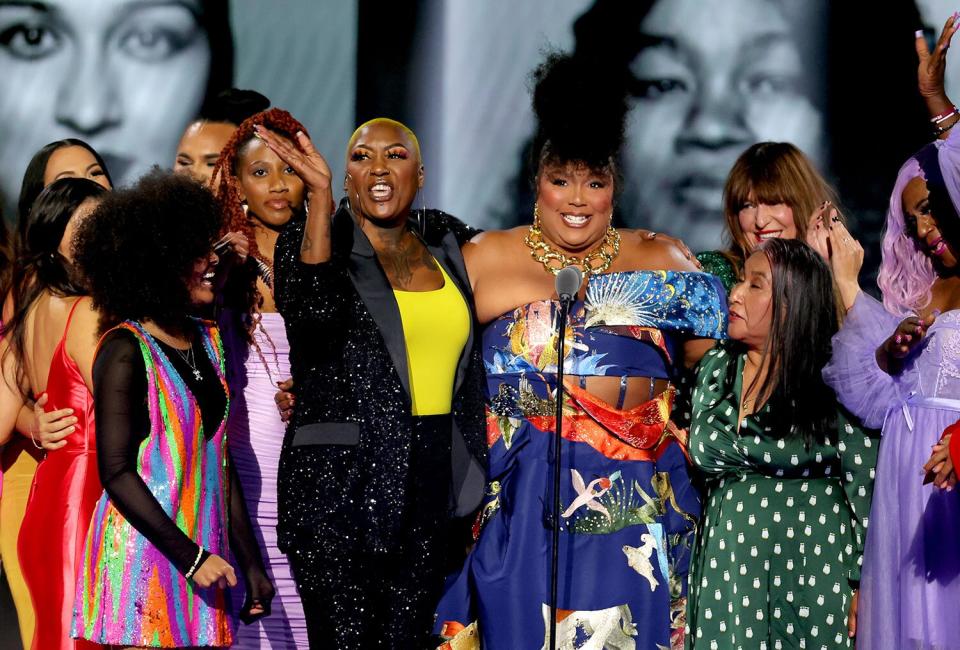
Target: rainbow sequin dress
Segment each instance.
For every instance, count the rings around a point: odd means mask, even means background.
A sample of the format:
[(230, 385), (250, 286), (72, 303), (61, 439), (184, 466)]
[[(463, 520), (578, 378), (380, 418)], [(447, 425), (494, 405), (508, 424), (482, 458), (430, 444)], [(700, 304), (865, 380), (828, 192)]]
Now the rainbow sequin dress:
[[(159, 647), (230, 646), (233, 641), (227, 591), (216, 586), (203, 590), (184, 577), (173, 564), (120, 514), (104, 492), (97, 504), (89, 529), (76, 592), (73, 636), (105, 645)], [(228, 558), (227, 493), (228, 489), (226, 427), (225, 418), (213, 436), (204, 436), (200, 410), (195, 399), (165, 354), (139, 323), (127, 321), (119, 326), (132, 332), (138, 340), (147, 372), (147, 404), (151, 429), (137, 454), (137, 472), (166, 513), (186, 535), (210, 552)], [(216, 327), (202, 327), (203, 345), (226, 391), (222, 344)]]

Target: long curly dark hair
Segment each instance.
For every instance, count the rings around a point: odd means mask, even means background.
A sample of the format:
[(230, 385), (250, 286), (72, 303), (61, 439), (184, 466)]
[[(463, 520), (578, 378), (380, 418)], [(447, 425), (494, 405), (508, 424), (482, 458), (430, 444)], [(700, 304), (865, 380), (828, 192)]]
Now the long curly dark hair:
[(7, 353), (12, 353), (16, 361), (16, 380), (19, 386), (24, 385), (25, 334), (27, 315), (39, 297), (46, 292), (62, 297), (85, 295), (86, 291), (75, 269), (59, 251), (67, 225), (80, 206), (90, 199), (98, 200), (109, 193), (100, 185), (85, 178), (63, 178), (46, 187), (36, 199), (25, 220), (20, 224), (22, 236), (16, 240), (14, 252), (15, 263), (10, 282), (9, 294), (13, 307), (11, 316), (0, 327), (0, 335), (10, 343)]
[(131, 187), (107, 194), (94, 213), (80, 225), (74, 243), (75, 263), (88, 284), (94, 307), (101, 312), (100, 332), (124, 320), (150, 320), (163, 327), (181, 331), (192, 308), (188, 282), (197, 260), (208, 255), (221, 226), (220, 212), (213, 196), (207, 189), (188, 177), (155, 168)]

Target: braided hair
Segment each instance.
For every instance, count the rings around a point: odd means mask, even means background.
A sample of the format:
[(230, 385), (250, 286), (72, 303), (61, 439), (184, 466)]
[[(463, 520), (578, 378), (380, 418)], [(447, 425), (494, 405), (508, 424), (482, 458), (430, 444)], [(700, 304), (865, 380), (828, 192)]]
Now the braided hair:
[(276, 359), (276, 347), (265, 328), (260, 325), (261, 318), (260, 307), (262, 298), (255, 279), (259, 276), (267, 287), (273, 288), (272, 255), (268, 258), (258, 248), (252, 222), (241, 201), (237, 178), (240, 153), (247, 144), (256, 137), (254, 126), (263, 126), (288, 139), (297, 149), (302, 150), (296, 136), (299, 131), (307, 135), (307, 129), (287, 111), (277, 108), (271, 108), (251, 116), (240, 123), (232, 137), (223, 148), (212, 173), (211, 184), (222, 215), (222, 233), (239, 232), (245, 235), (249, 244), (249, 255), (246, 263), (232, 272), (224, 291), (226, 304), (242, 312), (240, 318), (247, 343), (253, 346), (271, 379), (273, 374), (261, 349), (252, 334), (258, 327), (273, 347)]
[(244, 146), (256, 137), (254, 126), (263, 126), (288, 139), (298, 149), (302, 150), (296, 138), (298, 131), (307, 134), (307, 129), (287, 111), (277, 108), (272, 108), (249, 117), (243, 121), (223, 148), (213, 171), (211, 185), (223, 215), (223, 232), (238, 231), (248, 237), (251, 255), (259, 259), (261, 254), (257, 247), (252, 224), (243, 207), (238, 188), (237, 167), (240, 152)]

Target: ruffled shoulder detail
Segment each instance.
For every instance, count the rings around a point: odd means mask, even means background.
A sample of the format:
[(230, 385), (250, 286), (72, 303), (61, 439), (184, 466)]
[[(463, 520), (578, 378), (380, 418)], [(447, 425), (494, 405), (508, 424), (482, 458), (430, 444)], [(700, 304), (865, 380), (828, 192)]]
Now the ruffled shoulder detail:
[(585, 308), (587, 312), (586, 327), (604, 326), (609, 327), (625, 326), (650, 327), (694, 337), (722, 339), (726, 337), (728, 314), (725, 294), (718, 278), (707, 273), (654, 270), (619, 272), (591, 276), (588, 280)]
[(869, 428), (880, 428), (889, 409), (900, 404), (914, 378), (914, 374), (908, 371), (896, 377), (889, 375), (878, 366), (876, 360), (876, 349), (893, 333), (900, 319), (886, 311), (881, 303), (867, 294), (861, 292), (847, 316), (841, 329), (832, 339), (832, 358), (823, 370), (824, 381), (834, 389), (840, 402)]

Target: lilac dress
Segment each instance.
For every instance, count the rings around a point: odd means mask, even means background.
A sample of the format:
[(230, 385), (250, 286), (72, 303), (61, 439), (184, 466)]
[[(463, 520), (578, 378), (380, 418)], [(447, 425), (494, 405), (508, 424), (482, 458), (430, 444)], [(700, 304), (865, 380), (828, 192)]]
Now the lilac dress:
[(896, 377), (883, 373), (875, 362), (875, 349), (892, 334), (902, 318), (888, 313), (879, 302), (861, 293), (840, 332), (833, 338), (833, 358), (824, 370), (824, 380), (836, 390), (839, 400), (869, 427), (883, 428), (872, 507), (863, 562), (859, 607), (857, 647), (870, 649), (925, 650), (960, 650), (960, 491), (947, 492), (923, 483), (922, 467), (946, 426), (960, 419), (960, 310), (943, 313), (931, 327), (925, 340), (905, 363), (904, 370)]
[[(277, 548), (277, 473), (285, 426), (280, 419), (274, 399), (277, 388), (275, 382), (290, 378), (289, 349), (282, 317), (276, 313), (262, 313), (261, 327), (255, 331), (254, 339), (264, 358), (251, 345), (245, 364), (245, 384), (242, 394), (236, 396), (230, 418), (228, 438), (232, 457), (239, 476), (256, 538), (265, 556), (267, 572), (276, 590), (276, 596), (272, 602), (272, 613), (251, 625), (239, 625), (233, 648), (260, 649), (308, 648), (305, 617), (287, 559)], [(240, 609), (243, 595), (239, 588), (236, 592), (236, 610)]]

